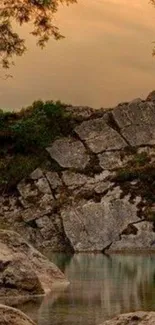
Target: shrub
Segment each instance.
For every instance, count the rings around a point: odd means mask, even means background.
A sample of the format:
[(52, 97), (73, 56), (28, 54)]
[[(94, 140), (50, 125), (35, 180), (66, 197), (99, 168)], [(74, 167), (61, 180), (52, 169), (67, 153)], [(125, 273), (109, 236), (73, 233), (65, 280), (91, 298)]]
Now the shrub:
[(0, 109), (0, 189), (3, 190), (11, 187), (17, 184), (22, 178), (27, 176), (32, 170), (38, 166), (40, 162), (46, 159), (45, 149), (54, 139), (63, 135), (66, 136), (71, 132), (73, 125), (71, 117), (67, 114), (66, 114), (64, 109), (65, 105), (58, 102), (48, 101), (44, 103), (43, 101), (36, 101), (29, 107), (18, 112), (4, 112)]

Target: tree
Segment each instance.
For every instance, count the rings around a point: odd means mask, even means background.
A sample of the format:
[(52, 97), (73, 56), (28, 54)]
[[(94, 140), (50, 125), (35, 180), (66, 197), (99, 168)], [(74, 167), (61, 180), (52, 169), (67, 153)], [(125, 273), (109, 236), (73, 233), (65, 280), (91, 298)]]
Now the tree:
[(59, 31), (59, 30), (53, 23), (53, 15), (57, 12), (59, 5), (65, 3), (68, 5), (77, 1), (75, 0), (0, 0), (0, 64), (5, 68), (9, 68), (12, 63), (12, 58), (14, 55), (21, 56), (26, 50), (25, 39), (20, 38), (20, 37), (14, 30), (13, 25), (14, 21), (20, 25), (22, 25), (29, 22), (33, 24), (33, 28), (31, 34), (37, 38), (37, 45), (43, 48), (49, 39), (53, 36), (57, 41), (63, 37)]

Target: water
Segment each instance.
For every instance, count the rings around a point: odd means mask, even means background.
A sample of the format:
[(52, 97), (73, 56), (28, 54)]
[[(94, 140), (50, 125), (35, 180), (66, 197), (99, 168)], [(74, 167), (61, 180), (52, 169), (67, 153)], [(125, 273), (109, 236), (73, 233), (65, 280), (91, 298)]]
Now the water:
[(38, 305), (30, 303), (21, 308), (30, 315), (33, 319), (38, 321), (38, 325), (86, 325), (93, 325), (102, 323), (106, 319), (110, 318), (117, 314), (127, 312), (139, 310), (155, 310), (155, 255), (117, 255), (107, 256), (100, 254), (77, 254), (72, 257), (64, 254), (52, 255), (52, 259), (65, 273), (70, 282), (69, 286), (65, 288), (60, 288), (52, 292), (42, 300), (38, 300)]
[(148, 0), (78, 0), (78, 4), (75, 4), (68, 7), (62, 6), (56, 15), (55, 20), (61, 31), (67, 37), (63, 40), (58, 42), (51, 40), (43, 51), (35, 47), (35, 39), (29, 35), (30, 27), (25, 25), (20, 32), (27, 40), (28, 51), (26, 55), (16, 60), (16, 66), (9, 72), (13, 74), (14, 78), (6, 81), (0, 78), (0, 107), (7, 109), (18, 109), (22, 106), (30, 104), (36, 99), (40, 98), (45, 99), (59, 99), (67, 103), (71, 103), (75, 105), (88, 105), (97, 108), (102, 106), (107, 107), (116, 105), (119, 101), (127, 101), (139, 97), (145, 98), (149, 92), (155, 88), (155, 58), (152, 57), (153, 41), (155, 41), (155, 9)]

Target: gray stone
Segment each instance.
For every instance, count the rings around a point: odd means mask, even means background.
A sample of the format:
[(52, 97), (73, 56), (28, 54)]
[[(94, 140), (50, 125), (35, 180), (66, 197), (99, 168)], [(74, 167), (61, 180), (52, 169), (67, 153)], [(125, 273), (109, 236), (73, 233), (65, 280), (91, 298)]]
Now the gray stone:
[(24, 222), (29, 222), (36, 219), (40, 218), (49, 213), (53, 210), (55, 203), (54, 199), (52, 194), (44, 194), (44, 195), (33, 203), (33, 206), (31, 203), (31, 206), (25, 209), (21, 212), (21, 216)]
[(47, 150), (49, 153), (52, 159), (55, 159), (61, 167), (67, 168), (84, 169), (88, 163), (89, 161), (89, 157), (87, 153), (85, 148), (81, 142), (72, 138), (64, 138), (62, 139), (56, 140), (52, 145), (51, 147), (47, 148)]
[(44, 239), (47, 240), (51, 238), (52, 237), (53, 223), (52, 223), (50, 218), (51, 217), (45, 216), (41, 218), (36, 220), (36, 222), (37, 226), (40, 228), (40, 231)]
[(149, 125), (145, 125), (140, 124), (142, 125), (132, 125), (128, 127), (121, 131), (123, 135), (130, 144), (132, 146), (139, 146), (144, 144), (145, 145), (151, 145), (155, 144), (155, 136), (152, 132), (152, 131), (149, 126)]
[(120, 129), (123, 129), (132, 125), (139, 126), (137, 125), (141, 125), (145, 127), (145, 124), (149, 125), (147, 124), (153, 125), (155, 116), (155, 108), (153, 104), (152, 103), (142, 102), (141, 104), (137, 105), (137, 103), (131, 103), (127, 106), (123, 106), (119, 107), (119, 106), (113, 109), (112, 114), (114, 118)]
[(22, 312), (14, 308), (6, 306), (1, 304), (0, 307), (0, 324), (3, 325), (35, 325), (35, 323), (27, 316)]
[(44, 177), (42, 177), (35, 181), (35, 184), (39, 191), (44, 194), (50, 194), (52, 195), (50, 187), (48, 182), (46, 178)]
[(65, 185), (72, 189), (74, 189), (83, 185), (87, 182), (90, 178), (89, 178), (85, 175), (79, 173), (75, 173), (70, 171), (64, 171), (62, 175), (63, 180), (65, 184)]
[(101, 182), (96, 185), (94, 189), (97, 194), (99, 194), (103, 193), (113, 186), (114, 184), (108, 181), (104, 181), (106, 182)]
[(52, 189), (54, 190), (61, 186), (62, 184), (62, 182), (58, 174), (59, 173), (49, 171), (46, 173), (46, 177)]
[(135, 312), (126, 314), (119, 315), (112, 319), (104, 322), (100, 325), (154, 325), (155, 323), (155, 312), (150, 312), (139, 311)]
[(128, 106), (123, 106), (119, 107), (119, 106), (112, 111), (113, 117), (115, 121), (119, 127), (121, 131), (121, 133), (128, 142), (130, 145), (134, 146), (147, 145), (151, 145), (155, 144), (155, 132), (154, 128), (155, 112), (155, 107), (152, 103), (146, 102), (142, 102), (138, 104), (136, 103), (131, 102)]
[(117, 168), (122, 167), (123, 163), (122, 158), (121, 160), (121, 155), (120, 151), (114, 151), (116, 152), (110, 151), (108, 151), (98, 155), (99, 161), (101, 168), (111, 170)]
[(155, 233), (153, 230), (153, 225), (151, 222), (143, 221), (142, 222), (134, 224), (134, 228), (135, 226), (137, 230), (137, 234), (121, 235), (121, 236), (120, 240), (116, 241), (113, 242), (110, 248), (110, 251), (125, 251), (144, 250), (151, 250), (155, 248)]
[(42, 177), (44, 176), (42, 171), (41, 168), (38, 168), (36, 169), (32, 172), (30, 176), (32, 178), (30, 179), (37, 180)]
[[(81, 198), (90, 197), (96, 194), (100, 194), (105, 192), (114, 185), (109, 181), (108, 182), (109, 175), (111, 175), (109, 171), (106, 170), (102, 172), (102, 173), (94, 175), (94, 177), (87, 177), (86, 175), (80, 174), (76, 174), (76, 177), (74, 174), (68, 175), (66, 174), (68, 173), (66, 170), (65, 174), (66, 172), (65, 176), (67, 175), (67, 179), (66, 186), (68, 182), (69, 189), (74, 190), (73, 194), (73, 198), (79, 197), (80, 196)], [(71, 178), (68, 177), (72, 176), (71, 177)]]
[(33, 185), (35, 184), (28, 183), (24, 180), (22, 180), (17, 186), (17, 188), (19, 192), (23, 199), (26, 199), (32, 197), (32, 198), (37, 196), (38, 194), (38, 189)]
[(99, 153), (106, 150), (118, 150), (122, 149), (127, 145), (123, 138), (120, 135), (120, 134), (106, 124), (104, 118), (100, 118), (84, 122), (80, 124), (82, 125), (75, 127), (75, 131), (79, 136), (82, 140), (85, 140), (89, 148), (95, 153)]
[(110, 245), (113, 241), (118, 239), (119, 235), (128, 224), (139, 220), (137, 216), (137, 202), (132, 204), (129, 201), (129, 197), (127, 196), (122, 199), (116, 199), (115, 194), (112, 198), (112, 191), (110, 196), (105, 195), (101, 203), (88, 202), (84, 204), (76, 206), (69, 207), (64, 210), (61, 215), (63, 220), (64, 230), (72, 245), (77, 252), (82, 251), (101, 251)]

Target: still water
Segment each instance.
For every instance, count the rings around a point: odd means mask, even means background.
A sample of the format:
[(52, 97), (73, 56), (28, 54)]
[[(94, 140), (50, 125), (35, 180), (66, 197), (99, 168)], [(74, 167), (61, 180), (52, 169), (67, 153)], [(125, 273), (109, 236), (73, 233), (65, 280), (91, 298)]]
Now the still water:
[(78, 254), (71, 256), (60, 254), (52, 255), (52, 261), (56, 263), (63, 271), (70, 282), (69, 287), (56, 289), (52, 292), (36, 305), (31, 303), (22, 307), (22, 310), (28, 313), (33, 319), (38, 321), (38, 325), (88, 325), (100, 324), (104, 320), (110, 318), (116, 314), (138, 310), (155, 310), (155, 255), (117, 255), (107, 256), (100, 254)]
[(122, 101), (127, 101), (138, 97), (145, 98), (149, 92), (155, 88), (155, 58), (151, 57), (155, 39), (155, 9), (149, 0), (78, 0), (78, 4), (70, 5), (69, 7), (61, 6), (55, 17), (55, 24), (60, 27), (62, 33), (66, 39), (59, 41), (50, 40), (47, 46), (43, 51), (36, 47), (35, 40), (29, 33), (31, 30), (30, 26), (24, 26), (20, 31), (21, 35), (27, 39), (28, 52), (23, 57), (16, 59), (16, 65), (10, 72), (15, 78), (4, 81), (0, 77), (0, 107), (6, 109), (18, 109), (22, 106), (30, 104), (36, 99), (59, 99), (66, 103), (71, 103), (75, 105), (88, 105), (96, 108), (113, 106)]

